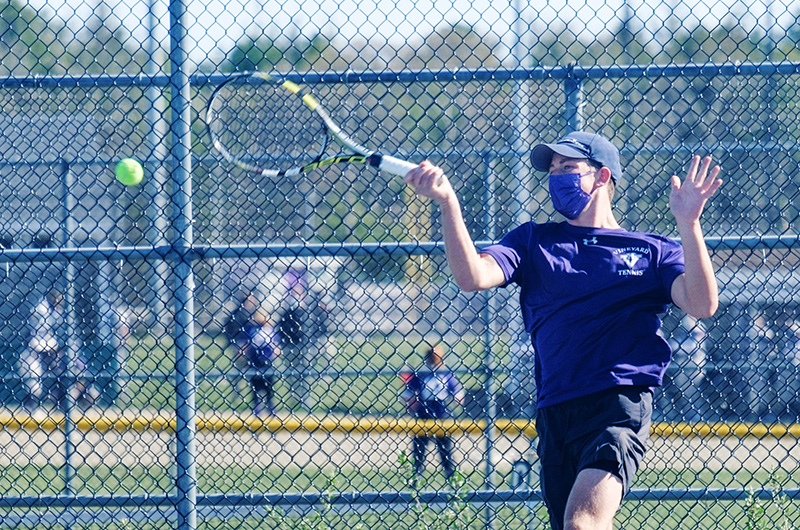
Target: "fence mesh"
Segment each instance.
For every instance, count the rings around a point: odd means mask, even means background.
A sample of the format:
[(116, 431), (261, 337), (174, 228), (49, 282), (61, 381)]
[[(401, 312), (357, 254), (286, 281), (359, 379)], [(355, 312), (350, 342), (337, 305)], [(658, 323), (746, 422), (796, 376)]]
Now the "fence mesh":
[[(715, 317), (698, 321), (672, 310), (663, 316), (663, 334), (672, 344), (674, 361), (656, 398), (652, 448), (616, 520), (625, 528), (796, 528), (800, 493), (800, 309), (797, 298), (798, 217), (800, 9), (795, 2), (552, 2), (540, 7), (519, 2), (281, 2), (268, 0), (142, 1), (130, 0), (9, 0), (0, 9), (0, 316), (0, 528), (545, 528), (548, 524), (538, 487), (532, 351), (519, 318), (515, 288), (465, 294), (453, 283), (445, 260), (438, 211), (392, 176), (369, 166), (334, 166), (293, 177), (267, 178), (242, 171), (214, 151), (202, 120), (209, 94), (232, 73), (258, 71), (283, 75), (309, 88), (343, 130), (366, 146), (416, 163), (428, 158), (445, 168), (459, 195), (470, 234), (480, 243), (493, 242), (521, 222), (557, 220), (541, 177), (527, 163), (530, 146), (580, 128), (602, 133), (621, 148), (624, 175), (615, 198), (616, 213), (626, 228), (678, 236), (667, 203), (669, 176), (683, 173), (691, 153), (712, 154), (723, 169), (725, 185), (704, 212), (703, 225), (720, 283), (721, 306)], [(449, 420), (414, 420), (407, 406), (408, 378), (424, 368), (426, 352), (436, 343), (454, 380)], [(140, 185), (124, 186), (114, 176), (115, 164), (128, 156), (143, 162), (145, 177)], [(424, 473), (416, 479), (414, 445), (429, 437)]]

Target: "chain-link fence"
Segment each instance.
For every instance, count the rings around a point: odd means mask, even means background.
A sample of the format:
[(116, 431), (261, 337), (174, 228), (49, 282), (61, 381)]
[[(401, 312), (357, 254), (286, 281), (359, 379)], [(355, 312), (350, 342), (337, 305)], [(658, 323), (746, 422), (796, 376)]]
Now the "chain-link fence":
[[(662, 320), (675, 357), (657, 397), (652, 448), (617, 521), (624, 528), (797, 528), (800, 473), (800, 308), (797, 293), (799, 129), (800, 6), (790, 2), (606, 2), (527, 4), (520, 2), (300, 2), (261, 0), (147, 1), (125, 0), (11, 0), (0, 6), (0, 197), (0, 311), (4, 322), (0, 347), (0, 528), (546, 528), (547, 522), (538, 487), (535, 456), (533, 353), (519, 320), (515, 289), (461, 293), (446, 268), (437, 209), (409, 192), (400, 180), (370, 168), (332, 167), (289, 179), (255, 177), (226, 162), (212, 149), (201, 118), (208, 95), (234, 71), (278, 72), (309, 87), (341, 126), (363, 144), (415, 162), (428, 158), (443, 166), (457, 189), (471, 235), (483, 245), (522, 222), (555, 219), (545, 186), (527, 163), (530, 146), (580, 128), (603, 133), (621, 147), (625, 172), (614, 203), (624, 227), (678, 236), (666, 203), (670, 174), (681, 174), (691, 153), (711, 153), (722, 167), (725, 185), (704, 213), (703, 224), (721, 287), (721, 307), (715, 317), (698, 322), (671, 310)], [(407, 409), (404, 392), (431, 344), (438, 344), (452, 376), (452, 419), (414, 420)], [(144, 162), (145, 181), (127, 188), (114, 179), (113, 165), (126, 156)], [(428, 435), (426, 470), (415, 480), (413, 445)]]

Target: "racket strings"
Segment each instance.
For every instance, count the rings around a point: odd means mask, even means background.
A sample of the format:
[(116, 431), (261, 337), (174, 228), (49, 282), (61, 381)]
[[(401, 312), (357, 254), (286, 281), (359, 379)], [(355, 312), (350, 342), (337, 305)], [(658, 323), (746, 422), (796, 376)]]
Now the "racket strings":
[(233, 83), (221, 88), (212, 101), (210, 125), (216, 145), (231, 158), (247, 166), (269, 169), (284, 170), (312, 162), (322, 154), (326, 146), (328, 137), (324, 122), (304, 104), (300, 97), (271, 83), (244, 84)]

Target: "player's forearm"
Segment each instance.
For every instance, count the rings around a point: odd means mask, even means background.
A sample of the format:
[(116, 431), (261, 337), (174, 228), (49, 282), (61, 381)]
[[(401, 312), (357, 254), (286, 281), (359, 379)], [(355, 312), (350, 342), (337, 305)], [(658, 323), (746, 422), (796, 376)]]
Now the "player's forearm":
[(442, 225), (446, 258), (455, 282), (462, 290), (471, 291), (486, 289), (492, 286), (484, 281), (483, 263), (465, 224), (458, 199), (454, 195), (449, 199), (440, 203), (442, 219)]
[(712, 316), (717, 310), (719, 301), (718, 294), (718, 287), (710, 256), (704, 241), (699, 221), (689, 223), (678, 223), (678, 228), (684, 252), (685, 266), (685, 301), (683, 309), (689, 314), (698, 318), (706, 318)]

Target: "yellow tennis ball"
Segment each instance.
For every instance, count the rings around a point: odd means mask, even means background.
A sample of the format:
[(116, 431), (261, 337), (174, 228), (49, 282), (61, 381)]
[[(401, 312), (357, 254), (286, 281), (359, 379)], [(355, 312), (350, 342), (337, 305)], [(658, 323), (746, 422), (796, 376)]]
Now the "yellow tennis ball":
[(134, 186), (139, 184), (142, 182), (144, 175), (144, 171), (142, 165), (137, 160), (130, 158), (126, 158), (119, 161), (116, 166), (115, 171), (116, 178), (123, 184), (127, 186)]

